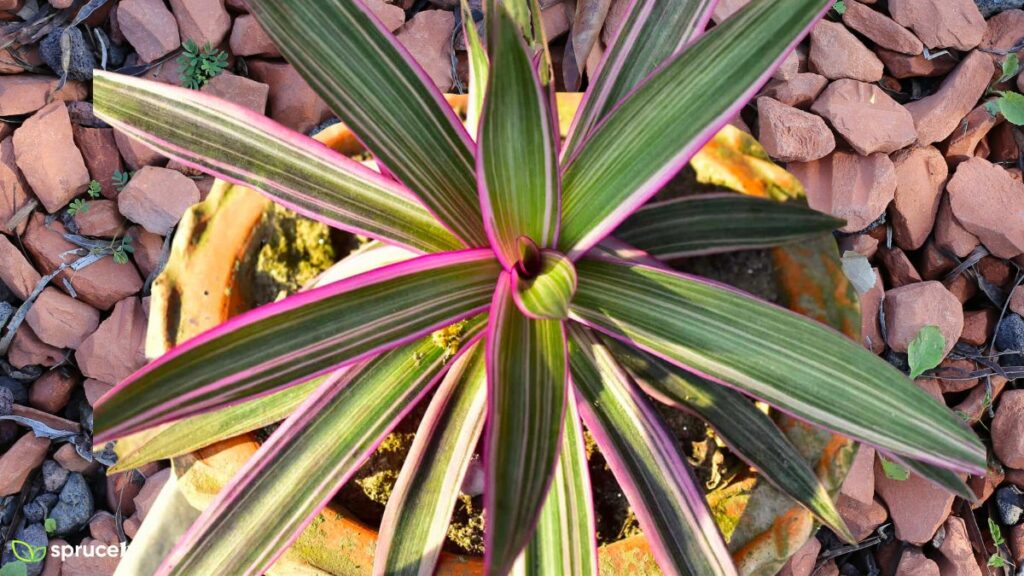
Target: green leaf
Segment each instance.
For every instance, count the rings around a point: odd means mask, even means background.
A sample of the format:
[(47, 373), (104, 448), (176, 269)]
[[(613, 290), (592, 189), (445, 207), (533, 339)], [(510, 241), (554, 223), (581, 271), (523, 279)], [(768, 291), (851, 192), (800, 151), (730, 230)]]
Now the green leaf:
[(837, 14), (841, 15), (845, 14), (846, 10), (846, 6), (844, 0), (839, 0), (833, 4), (833, 9)]
[(101, 443), (169, 421), (211, 410), (270, 393), (388, 349), (487, 309), (500, 268), (489, 249), (462, 252), (423, 256), (292, 296), (235, 318), (181, 345), (121, 383), (95, 407), (96, 442)]
[(943, 361), (946, 342), (938, 326), (929, 325), (923, 327), (909, 344), (908, 349), (908, 360), (910, 368), (910, 378), (915, 379), (928, 370), (936, 367)]
[(564, 319), (568, 314), (569, 304), (575, 292), (577, 281), (576, 272), (572, 261), (555, 251), (542, 251), (540, 271), (534, 277), (525, 277), (519, 267), (513, 269), (512, 277), (513, 285), (513, 297), (521, 312), (531, 318), (538, 319)]
[(415, 438), (386, 506), (375, 554), (375, 573), (393, 575), (415, 575), (432, 573), (445, 541), (452, 511), (457, 501), (464, 477), (483, 429), (486, 403), (486, 364), (483, 345), (477, 344), (454, 363), (433, 398), (417, 430)]
[(594, 438), (635, 513), (659, 566), (668, 574), (688, 574), (696, 576), (737, 573), (734, 565), (705, 500), (703, 492), (666, 426), (647, 399), (638, 390), (607, 349), (591, 331), (577, 324), (570, 324), (570, 366), (574, 388), (579, 397), (579, 406), (583, 421)]
[(633, 214), (615, 230), (615, 237), (645, 251), (658, 258), (666, 259), (739, 250), (770, 247), (813, 238), (842, 227), (844, 222), (795, 202), (786, 203), (736, 194), (707, 194), (648, 204)]
[(53, 534), (56, 529), (56, 520), (49, 517), (44, 520), (44, 529), (47, 534)]
[(392, 174), (411, 189), (440, 221), (470, 247), (487, 246), (478, 198), (472, 140), (430, 79), (396, 38), (380, 25), (375, 15), (359, 0), (323, 0), (299, 2), (282, 2), (278, 0), (249, 0), (249, 9), (286, 58)]
[(563, 159), (563, 216), (559, 244), (561, 251), (575, 259), (586, 252), (656, 193), (739, 110), (796, 41), (800, 40), (825, 7), (820, 0), (780, 0), (773, 2), (754, 2), (710, 31), (676, 57), (667, 62), (616, 106), (573, 156)]
[[(246, 466), (219, 495), (163, 562), (169, 576), (187, 576), (199, 574), (262, 574), (339, 489), (416, 402), (430, 390), (445, 368), (446, 353), (428, 337), (395, 349), (330, 379), (265, 442)], [(480, 333), (481, 323), (475, 324), (473, 333)]]
[(498, 282), (489, 316), (490, 325), (487, 344), (488, 426), (485, 441), (486, 486), (484, 495), (487, 518), (485, 537), (485, 569), (491, 574), (507, 574), (532, 536), (545, 501), (558, 458), (566, 399), (567, 379), (565, 332), (561, 320), (531, 320), (520, 312), (513, 301), (508, 273), (504, 271)]
[(571, 131), (566, 141), (563, 154), (566, 159), (575, 154), (579, 146), (615, 105), (662, 63), (702, 32), (715, 2), (711, 0), (639, 0), (634, 4), (623, 22), (614, 42), (608, 47), (604, 61), (597, 73), (590, 81), (585, 97), (577, 111)]
[(597, 552), (595, 538), (596, 528), (584, 438), (582, 433), (576, 402), (571, 394), (567, 402), (559, 462), (532, 540), (521, 557), (517, 572), (531, 576), (596, 576), (598, 572)]
[(469, 68), (469, 102), (467, 108), (465, 125), (468, 132), (475, 138), (477, 134), (488, 82), (489, 68), (488, 56), (481, 42), (472, 13), (467, 0), (461, 0), (461, 11)]
[(1001, 96), (998, 100), (999, 110), (1006, 120), (1011, 123), (1018, 126), (1024, 125), (1024, 95), (1014, 92), (1005, 91), (1007, 92), (1001, 92)]
[(897, 463), (889, 460), (879, 455), (879, 459), (886, 477), (892, 480), (900, 481), (904, 481), (908, 479), (910, 475), (910, 471), (908, 469)]
[(989, 532), (992, 539), (992, 543), (996, 546), (1000, 546), (1006, 543), (1002, 534), (1000, 525), (992, 518), (990, 516), (987, 520)]
[(580, 282), (571, 309), (571, 316), (693, 372), (735, 388), (812, 423), (905, 457), (981, 474), (986, 468), (986, 453), (979, 439), (949, 410), (884, 361), (852, 341), (814, 321), (760, 301), (737, 291), (687, 275), (624, 262), (586, 259), (576, 263)]
[(1020, 71), (1020, 60), (1016, 52), (1011, 52), (1005, 56), (1001, 65), (1001, 77), (997, 83), (1002, 83), (1008, 81)]
[(709, 423), (738, 455), (760, 472), (763, 477), (810, 511), (834, 532), (850, 542), (856, 542), (840, 515), (825, 487), (798, 451), (765, 413), (761, 411), (747, 398), (732, 390), (689, 373), (645, 353), (609, 339), (604, 342), (614, 353), (616, 358), (642, 387), (653, 397), (675, 407), (694, 413)]
[(995, 553), (988, 559), (987, 564), (990, 567), (999, 568), (1003, 568), (1008, 565), (1005, 559), (999, 554)]
[(328, 149), (315, 141), (288, 130), (262, 115), (226, 103), (203, 93), (97, 70), (93, 83), (97, 116), (134, 138), (166, 155), (196, 166), (221, 178), (257, 189), (277, 202), (331, 226), (424, 252), (458, 249), (463, 245), (436, 221), (402, 186)]
[(213, 444), (281, 421), (293, 412), (327, 377), (320, 377), (266, 396), (177, 421), (156, 429), (142, 432), (119, 439), (114, 448), (117, 455), (117, 462), (108, 469), (108, 473), (131, 470), (148, 463), (163, 460), (190, 453)]
[(519, 241), (524, 235), (542, 248), (552, 248), (557, 240), (560, 211), (558, 165), (555, 146), (557, 135), (548, 107), (548, 98), (537, 77), (519, 30), (504, 8), (498, 8), (496, 17), (490, 19), (489, 38), (491, 69), (480, 129), (478, 145), (478, 177), (480, 181), (480, 201), (483, 206), (484, 225), (494, 250), (507, 269), (513, 267), (519, 260)]
[(27, 568), (26, 564), (20, 561), (12, 561), (4, 565), (0, 570), (0, 576), (27, 576)]

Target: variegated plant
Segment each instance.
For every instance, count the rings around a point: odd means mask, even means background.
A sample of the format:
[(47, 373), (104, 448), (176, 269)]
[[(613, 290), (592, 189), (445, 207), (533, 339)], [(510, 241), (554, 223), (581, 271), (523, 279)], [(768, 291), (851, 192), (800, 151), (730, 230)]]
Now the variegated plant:
[[(297, 407), (166, 557), (159, 574), (262, 574), (418, 401), (435, 390), (381, 525), (375, 573), (429, 574), (437, 561), (451, 512), (479, 435), (484, 436), (487, 573), (595, 574), (595, 530), (580, 422), (591, 432), (623, 488), (661, 567), (670, 574), (732, 574), (736, 571), (693, 475), (645, 393), (698, 413), (715, 426), (733, 449), (840, 535), (849, 535), (821, 483), (775, 426), (744, 395), (878, 448), (952, 490), (967, 491), (955, 471), (981, 472), (986, 465), (983, 445), (963, 423), (888, 364), (830, 329), (727, 287), (675, 272), (655, 259), (811, 237), (835, 227), (838, 222), (802, 208), (742, 197), (679, 200), (641, 208), (736, 113), (832, 2), (820, 0), (759, 0), (705, 34), (713, 0), (636, 0), (580, 107), (567, 140), (560, 143), (536, 2), (512, 0), (487, 5), (486, 50), (468, 27), (473, 91), (466, 129), (408, 54), (358, 0), (249, 0), (251, 11), (295, 67), (372, 152), (382, 169), (378, 173), (247, 110), (184, 89), (98, 72), (94, 84), (97, 114), (159, 152), (227, 180), (252, 187), (307, 216), (395, 247), (368, 251), (350, 269), (366, 270), (247, 313), (180, 346), (118, 385), (95, 408), (96, 441), (102, 442), (304, 385), (307, 396)], [(728, 225), (700, 228), (709, 218)]]

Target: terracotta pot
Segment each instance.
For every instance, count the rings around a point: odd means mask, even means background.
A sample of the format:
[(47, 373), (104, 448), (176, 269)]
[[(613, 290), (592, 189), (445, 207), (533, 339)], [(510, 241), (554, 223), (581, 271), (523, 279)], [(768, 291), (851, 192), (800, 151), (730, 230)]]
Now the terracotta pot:
[[(254, 234), (268, 201), (251, 190), (218, 181), (207, 199), (187, 212), (175, 236), (167, 268), (154, 284), (147, 349), (152, 356), (247, 309), (243, 294), (245, 262), (260, 239)], [(817, 525), (811, 514), (757, 476), (709, 493), (708, 501), (742, 574), (772, 574), (811, 537)], [(856, 299), (840, 268), (832, 238), (772, 251), (777, 283), (784, 305), (833, 326), (855, 339), (859, 334), (859, 313)], [(319, 515), (271, 573), (353, 575), (370, 573), (377, 533), (334, 504)], [(242, 436), (176, 460), (176, 473), (193, 506), (203, 507), (258, 447), (250, 436)], [(816, 470), (833, 497), (837, 493), (852, 460), (856, 447), (847, 440), (813, 428), (783, 415), (776, 415), (776, 421)], [(598, 551), (602, 574), (661, 574), (642, 534), (604, 546)], [(342, 153), (354, 155), (364, 150), (351, 133), (339, 124), (316, 137)], [(442, 554), (437, 574), (481, 574), (482, 562), (476, 557)], [(579, 101), (578, 95), (558, 95), (564, 132)], [(465, 96), (448, 98), (455, 108), (465, 108)]]

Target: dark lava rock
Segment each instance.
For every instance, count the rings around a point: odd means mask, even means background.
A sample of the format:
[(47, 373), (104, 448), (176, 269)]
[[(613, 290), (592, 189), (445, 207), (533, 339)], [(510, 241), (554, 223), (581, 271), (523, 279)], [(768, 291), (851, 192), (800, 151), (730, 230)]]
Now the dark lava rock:
[[(12, 540), (18, 540), (36, 548), (41, 547), (45, 550), (48, 546), (48, 538), (43, 526), (41, 523), (34, 523), (23, 527), (16, 531)], [(31, 563), (25, 563), (28, 576), (38, 576), (42, 571), (44, 563), (42, 561)], [(17, 560), (12, 550), (11, 546), (4, 546), (3, 564)], [(23, 551), (19, 550), (23, 556), (29, 552), (27, 548)]]
[(1024, 0), (974, 0), (982, 14), (986, 19), (993, 15), (1006, 10), (1024, 8)]
[(42, 466), (42, 475), (44, 487), (47, 492), (56, 493), (62, 489), (68, 479), (69, 471), (64, 468), (54, 460), (45, 460)]
[(13, 317), (16, 311), (16, 307), (12, 304), (4, 301), (0, 301), (0, 326), (4, 326), (8, 321), (12, 317)]
[(1000, 365), (1005, 366), (1024, 366), (1024, 318), (1017, 314), (1009, 313), (1000, 323), (995, 342), (996, 349), (1001, 352), (1017, 352), (1013, 354), (1005, 354), (1000, 357)]
[(12, 394), (13, 402), (17, 404), (26, 405), (28, 404), (28, 392), (27, 387), (22, 383), (9, 377), (0, 377), (0, 387), (9, 390)]
[(890, 348), (887, 348), (882, 357), (886, 361), (899, 370), (905, 373), (909, 373), (910, 369), (909, 365), (908, 356), (906, 353), (902, 353), (896, 352)]
[[(81, 31), (77, 28), (72, 28), (69, 33), (71, 40), (71, 54), (68, 78), (72, 80), (87, 81), (92, 80), (92, 70), (97, 67), (97, 63), (89, 45), (85, 40)], [(64, 28), (57, 27), (39, 44), (39, 53), (44, 62), (59, 76), (63, 74), (62, 63), (62, 57), (61, 38)]]
[(90, 490), (83, 476), (78, 473), (71, 473), (68, 478), (59, 496), (59, 501), (51, 512), (50, 517), (54, 519), (56, 526), (54, 532), (57, 536), (66, 537), (74, 534), (86, 525), (94, 511), (94, 501)]
[(1004, 526), (1015, 526), (1021, 522), (1024, 517), (1024, 492), (1022, 492), (1015, 486), (1009, 485), (999, 488), (995, 493), (995, 499), (1000, 521)]
[(10, 389), (4, 388), (0, 388), (0, 416), (6, 416), (12, 413), (14, 401), (14, 396)]

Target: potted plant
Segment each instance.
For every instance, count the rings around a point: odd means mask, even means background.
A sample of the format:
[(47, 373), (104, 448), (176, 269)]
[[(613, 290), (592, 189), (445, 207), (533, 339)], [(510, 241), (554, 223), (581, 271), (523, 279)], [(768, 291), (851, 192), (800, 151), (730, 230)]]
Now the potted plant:
[[(113, 389), (95, 406), (96, 441), (102, 442), (323, 379), (260, 448), (179, 541), (157, 574), (261, 573), (271, 566), (417, 401), (434, 392), (388, 506), (374, 555), (375, 572), (432, 572), (477, 438), (482, 435), (486, 523), (483, 570), (503, 575), (521, 561), (526, 571), (596, 572), (597, 562), (581, 417), (630, 501), (657, 564), (669, 573), (730, 574), (737, 570), (702, 493), (640, 385), (654, 396), (699, 412), (696, 391), (735, 417), (712, 420), (737, 451), (838, 533), (848, 535), (822, 482), (800, 459), (779, 459), (796, 449), (736, 389), (823, 428), (872, 444), (926, 476), (958, 492), (968, 492), (952, 470), (983, 471), (985, 450), (963, 423), (881, 359), (820, 324), (725, 287), (667, 268), (647, 253), (671, 256), (686, 228), (676, 223), (698, 204), (684, 200), (639, 210), (736, 111), (828, 5), (808, 0), (755, 3), (677, 53), (706, 23), (708, 4), (637, 2), (582, 103), (565, 144), (559, 143), (539, 22), (525, 1), (489, 4), (487, 50), (471, 47), (476, 93), (470, 97), (470, 127), (480, 125), (475, 142), (417, 68), (360, 3), (340, 0), (277, 2), (253, 0), (250, 8), (285, 54), (386, 168), (385, 177), (259, 116), (191, 92), (110, 74), (97, 74), (94, 87), (98, 115), (119, 129), (176, 159), (253, 188), (315, 220), (398, 247), (407, 254), (381, 267), (371, 251), (365, 271), (243, 314), (176, 348)], [(609, 237), (625, 226), (637, 247)], [(903, 406), (916, 406), (904, 420), (889, 416)]]

